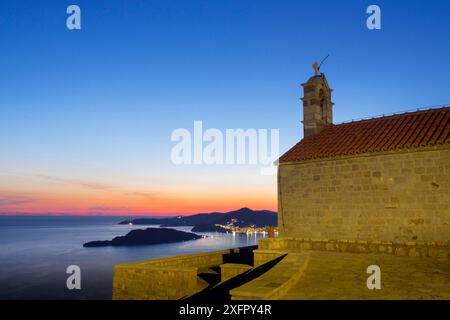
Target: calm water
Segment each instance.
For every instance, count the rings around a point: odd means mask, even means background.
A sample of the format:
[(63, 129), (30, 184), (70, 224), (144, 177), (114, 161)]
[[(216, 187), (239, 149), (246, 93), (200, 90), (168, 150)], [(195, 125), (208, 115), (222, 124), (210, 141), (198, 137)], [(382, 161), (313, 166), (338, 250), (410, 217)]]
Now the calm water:
[[(133, 247), (117, 247), (83, 248), (82, 244), (88, 241), (97, 240), (109, 240), (116, 236), (123, 235), (133, 229), (146, 228), (143, 226), (117, 225), (128, 217), (88, 217), (56, 216), (52, 217), (0, 216), (0, 299), (111, 299), (113, 268), (115, 264), (164, 257), (232, 248), (257, 244), (257, 235), (231, 235), (215, 233), (200, 233), (211, 237), (180, 243)], [(81, 269), (81, 290), (67, 290), (66, 285), (66, 280), (68, 276), (65, 271), (68, 265), (78, 265)], [(185, 231), (190, 231), (191, 227), (182, 227), (174, 229)]]

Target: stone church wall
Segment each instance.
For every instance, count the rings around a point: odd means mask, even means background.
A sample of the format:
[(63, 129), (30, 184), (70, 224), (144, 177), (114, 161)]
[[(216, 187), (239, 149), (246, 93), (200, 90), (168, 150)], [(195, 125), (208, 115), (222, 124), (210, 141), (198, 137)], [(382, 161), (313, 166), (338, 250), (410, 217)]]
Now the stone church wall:
[(437, 242), (450, 243), (450, 145), (424, 149), (420, 151), (392, 152), (387, 153), (293, 163), (281, 163), (279, 167), (278, 216), (280, 237), (307, 238), (311, 239), (422, 242)]

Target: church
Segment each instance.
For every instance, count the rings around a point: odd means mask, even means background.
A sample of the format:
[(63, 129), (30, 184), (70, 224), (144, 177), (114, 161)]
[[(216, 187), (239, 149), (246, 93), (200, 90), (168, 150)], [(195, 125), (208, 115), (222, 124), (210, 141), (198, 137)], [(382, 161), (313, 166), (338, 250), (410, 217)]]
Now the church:
[[(188, 297), (213, 297), (215, 289), (223, 300), (225, 289), (231, 300), (317, 299), (450, 299), (448, 269), (450, 258), (450, 107), (445, 107), (391, 115), (340, 124), (333, 124), (332, 91), (324, 74), (319, 72), (319, 66), (315, 63), (315, 74), (303, 85), (303, 139), (278, 159), (278, 237), (258, 238), (258, 246), (239, 248), (115, 265), (112, 299), (178, 299)], [(383, 272), (375, 284), (365, 275)], [(205, 282), (205, 274), (216, 277), (219, 285)]]
[(371, 243), (382, 242), (449, 246), (450, 240), (450, 106), (379, 117), (340, 124), (333, 124), (333, 113), (332, 90), (324, 74), (315, 66), (315, 74), (303, 85), (303, 139), (281, 156), (278, 162), (278, 217), (280, 238), (288, 238), (292, 241), (329, 241)]

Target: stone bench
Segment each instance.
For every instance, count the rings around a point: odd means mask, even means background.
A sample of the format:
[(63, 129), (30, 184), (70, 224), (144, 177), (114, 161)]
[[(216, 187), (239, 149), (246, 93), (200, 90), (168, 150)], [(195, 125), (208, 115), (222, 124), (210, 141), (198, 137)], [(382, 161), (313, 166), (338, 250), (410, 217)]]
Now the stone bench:
[[(245, 284), (230, 291), (233, 300), (269, 300), (276, 299), (289, 291), (300, 279), (309, 262), (309, 254), (305, 252), (306, 253), (289, 253), (279, 262), (272, 268), (259, 277)], [(280, 252), (274, 252), (274, 254), (280, 254)]]
[[(450, 242), (426, 242), (414, 241), (410, 242), (392, 241), (376, 241), (354, 240), (339, 240), (317, 239), (282, 237), (280, 238), (259, 239), (259, 249), (255, 251), (262, 251), (283, 250), (287, 252), (306, 251), (310, 250), (323, 251), (345, 252), (354, 253), (381, 253), (390, 254), (407, 257), (430, 257), (442, 261), (450, 261)], [(255, 254), (255, 261), (257, 260)]]

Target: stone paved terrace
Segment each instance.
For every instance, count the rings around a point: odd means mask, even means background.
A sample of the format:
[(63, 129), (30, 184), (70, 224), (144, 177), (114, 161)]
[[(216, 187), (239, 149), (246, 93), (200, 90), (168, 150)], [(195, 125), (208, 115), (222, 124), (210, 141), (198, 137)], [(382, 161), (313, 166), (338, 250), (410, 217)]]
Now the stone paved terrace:
[[(278, 298), (287, 300), (318, 299), (438, 299), (450, 300), (450, 262), (440, 261), (431, 258), (421, 257), (401, 257), (387, 254), (365, 253), (349, 253), (318, 251), (309, 251), (310, 257), (308, 265), (299, 281), (284, 295)], [(366, 280), (370, 275), (366, 273), (367, 266), (375, 264), (381, 267), (381, 290), (368, 290), (366, 284)]]
[(307, 268), (310, 256), (309, 252), (301, 252), (297, 253), (282, 254), (281, 259), (275, 266), (254, 280), (248, 282), (241, 286), (230, 291), (233, 300), (274, 300), (278, 299), (283, 295), (290, 291), (288, 290), (303, 276), (303, 271)]

